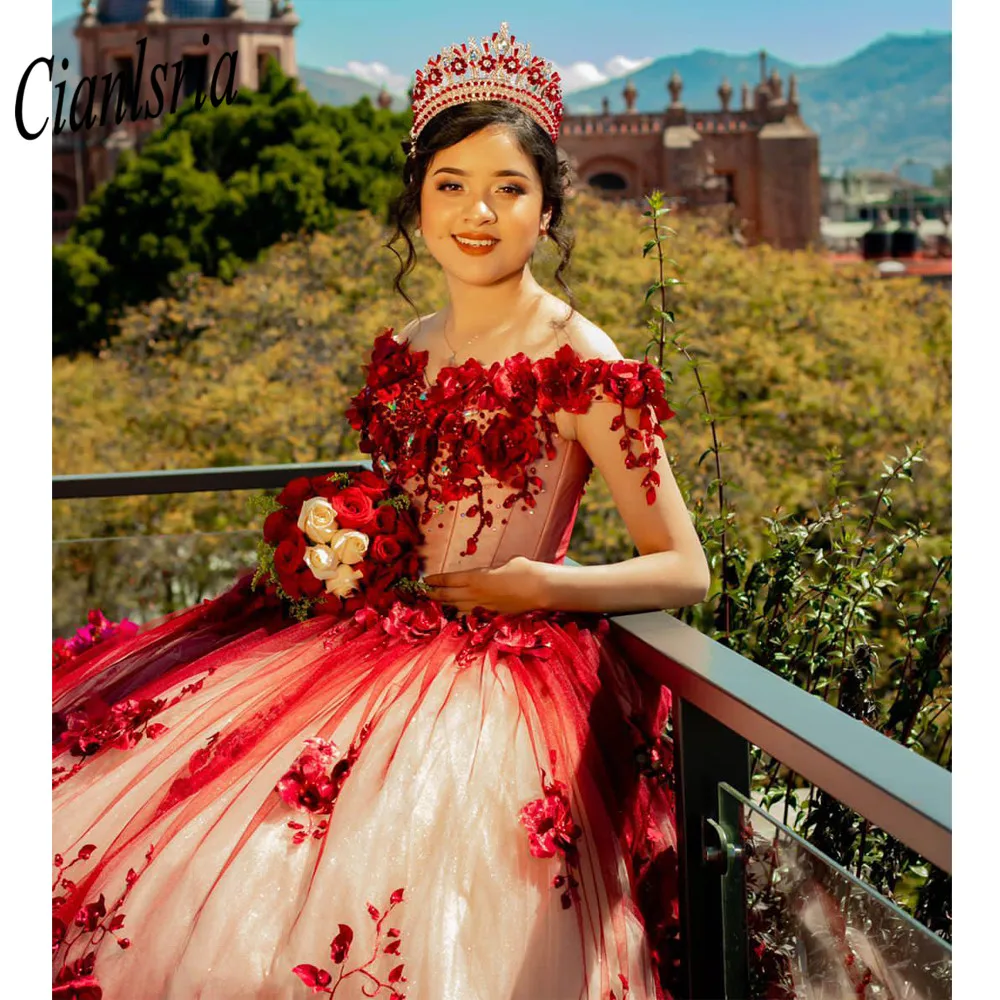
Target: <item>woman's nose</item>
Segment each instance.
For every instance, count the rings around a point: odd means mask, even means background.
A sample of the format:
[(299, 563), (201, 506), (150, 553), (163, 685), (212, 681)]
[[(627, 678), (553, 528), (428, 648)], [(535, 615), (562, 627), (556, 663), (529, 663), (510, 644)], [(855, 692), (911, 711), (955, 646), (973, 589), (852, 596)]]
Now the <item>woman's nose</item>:
[(470, 205), (466, 214), (466, 218), (470, 223), (479, 224), (496, 221), (496, 214), (492, 208), (486, 200), (482, 198), (476, 198)]

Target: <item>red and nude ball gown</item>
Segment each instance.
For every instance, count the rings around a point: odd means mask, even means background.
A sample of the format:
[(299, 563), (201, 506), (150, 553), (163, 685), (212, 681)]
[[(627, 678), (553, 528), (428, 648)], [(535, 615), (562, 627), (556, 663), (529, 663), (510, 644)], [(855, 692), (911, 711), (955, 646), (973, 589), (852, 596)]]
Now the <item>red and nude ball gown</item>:
[[(672, 798), (664, 772), (670, 752), (661, 739), (669, 695), (631, 669), (613, 644), (603, 616), (563, 612), (459, 614), (425, 598), (295, 623), (243, 579), (221, 596), (143, 627), (134, 636), (95, 646), (55, 672), (53, 952), (55, 995), (82, 1000), (291, 1000), (319, 995), (424, 1000), (618, 1000), (662, 997), (676, 928), (676, 860)], [(425, 574), (499, 565), (516, 555), (557, 563), (564, 558), (592, 462), (580, 444), (557, 435), (556, 410), (585, 411), (595, 399), (613, 400), (624, 418), (613, 426), (628, 464), (656, 452), (667, 407), (660, 371), (646, 362), (583, 359), (568, 344), (542, 360), (516, 357), (485, 367), (473, 359), (427, 382), (427, 357), (386, 332), (376, 339), (363, 386), (346, 412), (377, 472), (404, 485), (421, 514)]]

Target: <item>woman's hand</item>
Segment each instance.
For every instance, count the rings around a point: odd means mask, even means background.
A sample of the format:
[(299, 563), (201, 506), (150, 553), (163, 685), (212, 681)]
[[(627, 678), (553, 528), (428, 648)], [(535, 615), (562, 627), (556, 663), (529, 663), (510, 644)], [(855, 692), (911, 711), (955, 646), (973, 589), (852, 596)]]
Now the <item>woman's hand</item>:
[(424, 582), (431, 586), (426, 596), (445, 605), (451, 605), (464, 613), (479, 607), (507, 614), (516, 614), (545, 608), (545, 587), (544, 564), (521, 556), (515, 556), (501, 566), (435, 574), (425, 577)]

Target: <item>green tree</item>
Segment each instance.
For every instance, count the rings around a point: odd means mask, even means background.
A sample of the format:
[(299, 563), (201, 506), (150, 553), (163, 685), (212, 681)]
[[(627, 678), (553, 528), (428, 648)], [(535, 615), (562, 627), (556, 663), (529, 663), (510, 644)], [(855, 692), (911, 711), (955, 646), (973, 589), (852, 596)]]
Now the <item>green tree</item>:
[(398, 189), (402, 155), (400, 144), (410, 121), (408, 115), (375, 108), (366, 97), (352, 108), (320, 107), (271, 61), (260, 90), (240, 92), (232, 105), (196, 108), (192, 100), (166, 121), (136, 154), (124, 154), (114, 177), (82, 208), (68, 240), (54, 249), (54, 354), (94, 348), (112, 336), (123, 307), (182, 292), (184, 276), (194, 272), (231, 281), (241, 262), (254, 260), (260, 251), (289, 234), (329, 231), (336, 225), (339, 211), (366, 209), (384, 218)]

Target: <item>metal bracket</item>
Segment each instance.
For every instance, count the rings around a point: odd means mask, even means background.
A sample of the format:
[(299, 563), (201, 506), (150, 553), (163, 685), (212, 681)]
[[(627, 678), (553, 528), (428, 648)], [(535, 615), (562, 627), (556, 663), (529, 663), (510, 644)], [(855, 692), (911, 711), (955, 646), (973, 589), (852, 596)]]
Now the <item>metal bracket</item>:
[(703, 861), (714, 871), (723, 876), (729, 873), (736, 861), (745, 862), (747, 853), (745, 848), (741, 845), (735, 844), (730, 840), (723, 826), (711, 817), (704, 817), (705, 826), (714, 830), (718, 840), (718, 845), (704, 845), (702, 852)]

